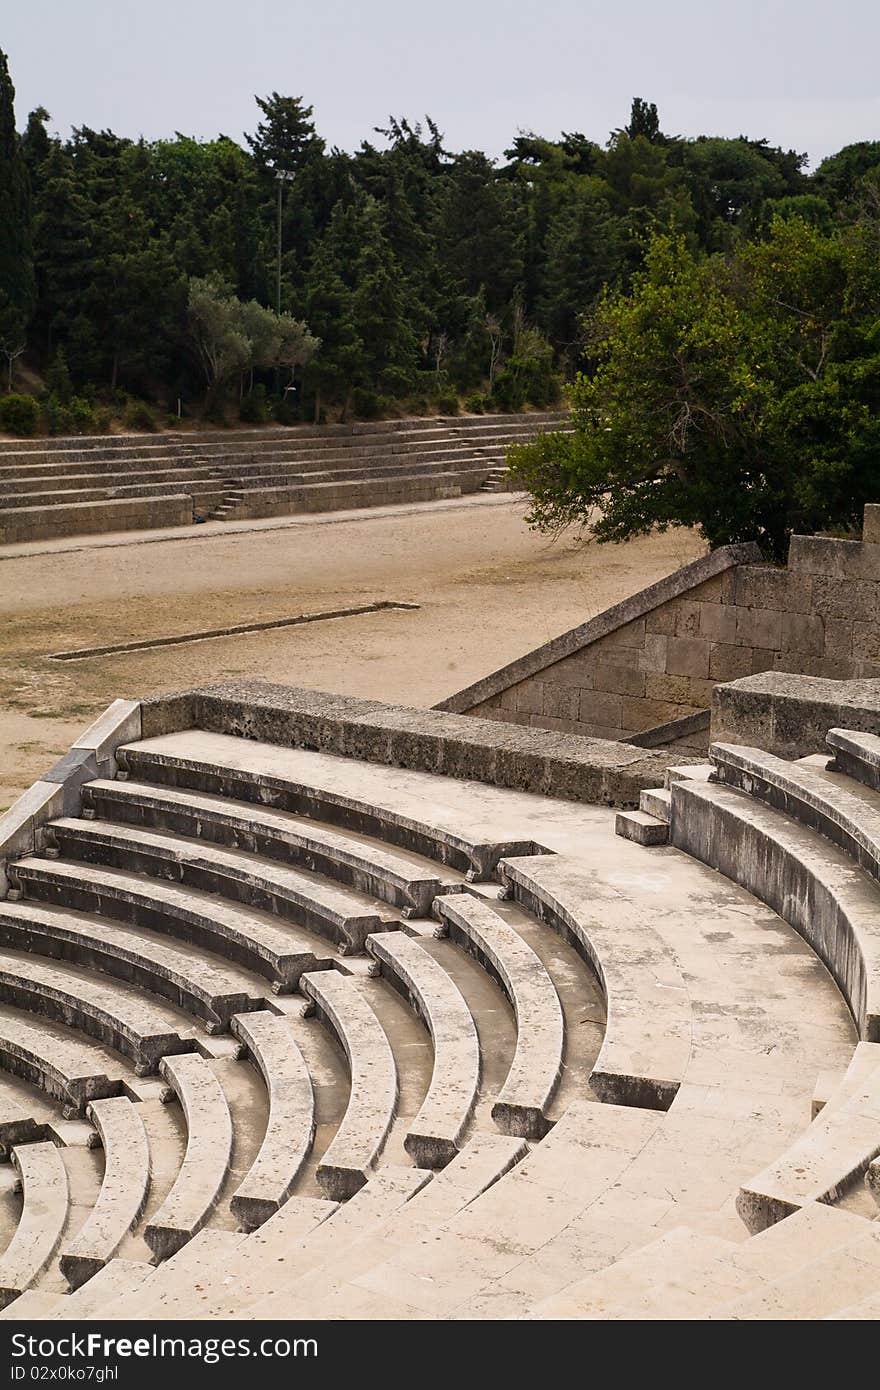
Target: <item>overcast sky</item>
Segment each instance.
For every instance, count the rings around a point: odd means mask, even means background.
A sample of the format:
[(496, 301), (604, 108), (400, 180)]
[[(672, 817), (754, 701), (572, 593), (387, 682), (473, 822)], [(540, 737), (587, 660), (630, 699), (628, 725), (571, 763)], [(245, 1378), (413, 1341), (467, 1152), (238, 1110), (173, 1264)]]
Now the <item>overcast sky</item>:
[(813, 165), (848, 142), (880, 138), (880, 3), (876, 0), (626, 0), (443, 0), (431, 5), (404, 0), (78, 0), (28, 0), (3, 14), (0, 45), (9, 55), (20, 128), (34, 105), (45, 105), (60, 133), (77, 124), (155, 139), (178, 130), (203, 138), (222, 132), (238, 139), (257, 122), (253, 94), (303, 95), (314, 107), (318, 130), (329, 143), (351, 150), (391, 113), (414, 120), (427, 112), (440, 124), (450, 148), (481, 148), (498, 156), (519, 128), (550, 136), (577, 129), (603, 144), (612, 128), (625, 124), (634, 94), (657, 103), (663, 129), (673, 134), (744, 134), (809, 153)]

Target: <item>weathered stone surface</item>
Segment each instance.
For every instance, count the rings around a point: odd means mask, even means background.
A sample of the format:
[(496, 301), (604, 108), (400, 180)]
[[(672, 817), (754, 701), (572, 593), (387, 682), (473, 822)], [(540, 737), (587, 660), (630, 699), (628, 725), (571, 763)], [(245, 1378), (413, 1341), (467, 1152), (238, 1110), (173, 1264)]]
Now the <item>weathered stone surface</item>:
[(301, 976), (300, 990), (311, 1003), (320, 1019), (332, 1030), (347, 1059), (351, 1085), (345, 1114), (317, 1169), (317, 1179), (331, 1200), (348, 1200), (365, 1184), (374, 1170), (395, 1118), (398, 1088), (396, 1064), (387, 1036), (370, 1005), (351, 982), (335, 972), (320, 972)]
[(716, 687), (713, 697), (711, 733), (714, 741), (758, 746), (783, 757), (794, 758), (824, 750), (826, 732), (833, 726), (871, 732), (880, 718), (880, 681), (840, 681), (776, 672), (768, 672)]
[(187, 1141), (185, 1156), (174, 1184), (158, 1211), (154, 1212), (144, 1228), (144, 1238), (156, 1258), (164, 1259), (175, 1253), (205, 1225), (219, 1196), (231, 1161), (233, 1134), (228, 1104), (222, 1087), (206, 1061), (195, 1054), (166, 1058), (161, 1064), (162, 1073), (177, 1095), (186, 1119)]
[(137, 1108), (126, 1096), (93, 1101), (86, 1112), (98, 1131), (104, 1153), (104, 1172), (98, 1198), (85, 1223), (72, 1240), (65, 1241), (60, 1258), (60, 1267), (71, 1288), (77, 1288), (104, 1266), (136, 1223), (146, 1203), (150, 1184), (150, 1151), (146, 1133)]
[(533, 1140), (542, 1138), (549, 1127), (546, 1112), (558, 1084), (563, 1065), (564, 1021), (558, 996), (549, 973), (533, 950), (490, 906), (474, 895), (439, 896), (434, 905), (434, 913), (447, 927), (451, 939), (464, 945), (499, 981), (513, 1008), (517, 1024), (516, 1050), (505, 1082), (494, 1102), (491, 1115), (503, 1133)]
[(431, 1168), (444, 1167), (461, 1148), (463, 1136), (476, 1104), (481, 1068), (480, 1049), (473, 1018), (458, 988), (442, 966), (431, 957), (417, 941), (397, 933), (381, 933), (368, 938), (367, 949), (379, 965), (384, 977), (407, 997), (429, 1031), (434, 1049), (434, 1067), (429, 1090), (416, 1116), (409, 1123), (405, 1146), (419, 1167)]
[(68, 1211), (68, 1187), (65, 1167), (55, 1144), (43, 1142), (21, 1146), (13, 1150), (12, 1159), (21, 1177), (25, 1196), (22, 1215), (11, 1242), (0, 1259), (0, 1306), (5, 1306), (28, 1286), (49, 1263), (60, 1241)]
[(311, 1148), (315, 1129), (314, 1095), (309, 1070), (286, 1021), (268, 1010), (235, 1016), (232, 1022), (232, 1032), (246, 1047), (249, 1056), (261, 1073), (269, 1098), (269, 1115), (261, 1147), (246, 1176), (231, 1198), (230, 1208), (245, 1230), (254, 1230), (280, 1208), (289, 1196)]

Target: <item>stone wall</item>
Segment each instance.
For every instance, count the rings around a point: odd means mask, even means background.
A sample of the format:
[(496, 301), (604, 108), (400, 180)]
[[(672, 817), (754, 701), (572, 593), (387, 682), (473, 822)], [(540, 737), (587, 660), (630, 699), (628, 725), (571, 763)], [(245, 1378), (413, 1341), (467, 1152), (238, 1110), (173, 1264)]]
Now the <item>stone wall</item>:
[(675, 724), (710, 708), (714, 686), (771, 670), (835, 680), (853, 680), (880, 677), (880, 507), (868, 506), (862, 542), (820, 537), (794, 537), (787, 569), (761, 564), (754, 546), (727, 547), (708, 555), (444, 702), (439, 708), (517, 724), (624, 741), (669, 724), (665, 745), (698, 751), (707, 747), (707, 729)]

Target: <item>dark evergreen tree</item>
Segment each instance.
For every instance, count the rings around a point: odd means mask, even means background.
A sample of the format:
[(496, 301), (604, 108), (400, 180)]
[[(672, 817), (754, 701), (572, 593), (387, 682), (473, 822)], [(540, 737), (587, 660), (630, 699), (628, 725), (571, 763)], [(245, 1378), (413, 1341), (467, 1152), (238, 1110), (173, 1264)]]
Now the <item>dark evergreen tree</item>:
[(9, 72), (6, 55), (0, 50), (0, 210), (0, 344), (5, 352), (18, 351), (24, 344), (35, 300), (31, 213), (28, 173), (15, 125), (14, 104), (15, 91)]

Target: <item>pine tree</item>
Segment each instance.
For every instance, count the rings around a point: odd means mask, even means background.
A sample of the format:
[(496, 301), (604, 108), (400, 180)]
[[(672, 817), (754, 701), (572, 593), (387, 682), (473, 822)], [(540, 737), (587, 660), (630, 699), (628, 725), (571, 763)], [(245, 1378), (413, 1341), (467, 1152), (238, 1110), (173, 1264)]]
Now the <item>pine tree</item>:
[(0, 342), (7, 353), (23, 347), (29, 321), (33, 310), (35, 293), (30, 198), (28, 175), (15, 125), (14, 108), (14, 88), (10, 77), (6, 55), (0, 50), (0, 210)]

